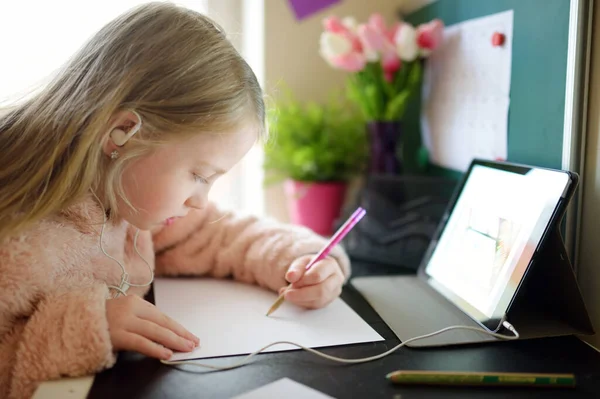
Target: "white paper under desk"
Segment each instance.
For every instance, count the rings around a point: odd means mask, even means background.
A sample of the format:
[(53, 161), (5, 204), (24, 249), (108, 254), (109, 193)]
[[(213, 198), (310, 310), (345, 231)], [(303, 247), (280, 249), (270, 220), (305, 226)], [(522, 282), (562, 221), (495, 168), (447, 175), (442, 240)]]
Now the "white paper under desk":
[[(308, 310), (284, 301), (279, 309), (267, 318), (266, 313), (277, 298), (276, 293), (256, 286), (228, 280), (205, 278), (157, 278), (154, 283), (154, 294), (156, 306), (163, 312), (181, 324), (191, 332), (200, 338), (200, 347), (189, 353), (175, 353), (171, 360), (195, 359), (245, 354), (251, 353), (273, 342), (280, 341), (290, 341), (311, 348), (368, 342), (379, 341), (384, 339), (344, 302), (339, 298), (324, 308), (316, 310)], [(295, 346), (282, 344), (271, 347), (265, 351), (279, 351), (297, 349)]]

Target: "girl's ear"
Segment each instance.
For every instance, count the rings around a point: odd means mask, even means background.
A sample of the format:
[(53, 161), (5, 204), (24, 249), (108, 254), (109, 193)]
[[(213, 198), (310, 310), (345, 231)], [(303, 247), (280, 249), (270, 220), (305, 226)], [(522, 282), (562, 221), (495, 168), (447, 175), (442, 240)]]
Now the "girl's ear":
[(105, 134), (103, 136), (103, 151), (107, 156), (111, 156), (115, 151), (119, 151), (122, 146), (124, 146), (129, 139), (140, 130), (142, 123), (141, 118), (137, 112), (129, 110), (125, 111), (120, 111), (115, 114), (107, 126)]

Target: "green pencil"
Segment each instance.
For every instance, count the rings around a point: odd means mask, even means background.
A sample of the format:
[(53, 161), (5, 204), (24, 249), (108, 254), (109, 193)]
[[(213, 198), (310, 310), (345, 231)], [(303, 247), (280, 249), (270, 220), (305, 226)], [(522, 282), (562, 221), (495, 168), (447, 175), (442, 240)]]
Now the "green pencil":
[(563, 387), (575, 387), (575, 377), (573, 374), (521, 373), (503, 373), (469, 372), (433, 371), (396, 371), (387, 374), (386, 378), (394, 383), (401, 384), (451, 385), (517, 386)]

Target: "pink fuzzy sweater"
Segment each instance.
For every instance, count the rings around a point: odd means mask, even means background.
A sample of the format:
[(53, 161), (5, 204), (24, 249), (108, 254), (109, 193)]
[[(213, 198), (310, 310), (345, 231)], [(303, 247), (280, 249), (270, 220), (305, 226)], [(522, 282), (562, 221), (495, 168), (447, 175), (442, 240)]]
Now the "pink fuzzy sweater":
[[(27, 231), (0, 246), (0, 398), (27, 398), (32, 396), (39, 382), (64, 376), (79, 376), (96, 372), (112, 366), (116, 360), (110, 340), (105, 308), (109, 285), (119, 285), (121, 270), (116, 263), (103, 255), (99, 247), (99, 236), (103, 218), (101, 209), (92, 199), (87, 199), (55, 216), (39, 222)], [(224, 215), (212, 205), (203, 211), (195, 211), (157, 233), (140, 232), (137, 243), (141, 255), (155, 267), (157, 275), (208, 275), (216, 277), (232, 276), (238, 280), (263, 286), (275, 290), (285, 285), (284, 274), (293, 259), (305, 254), (314, 254), (324, 245), (325, 240), (306, 229), (248, 217), (244, 218), (229, 215), (214, 223)], [(123, 262), (133, 284), (144, 284), (149, 278), (147, 267), (133, 249), (134, 228), (124, 221), (117, 224), (107, 224), (104, 236), (104, 246), (108, 254)], [(337, 259), (345, 274), (349, 276), (349, 261), (342, 249), (338, 246), (331, 254)], [(143, 296), (149, 289), (131, 287), (127, 293)]]

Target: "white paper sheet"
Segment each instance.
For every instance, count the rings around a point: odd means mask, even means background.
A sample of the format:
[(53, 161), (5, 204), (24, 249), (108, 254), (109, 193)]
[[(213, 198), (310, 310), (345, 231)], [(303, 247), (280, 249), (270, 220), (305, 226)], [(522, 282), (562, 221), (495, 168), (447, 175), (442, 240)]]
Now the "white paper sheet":
[[(191, 353), (175, 353), (171, 360), (176, 360), (246, 354), (251, 353), (273, 342), (280, 341), (291, 341), (307, 347), (321, 347), (384, 340), (381, 336), (375, 331), (343, 301), (339, 298), (326, 307), (318, 310), (307, 310), (285, 301), (276, 312), (267, 317), (266, 312), (277, 298), (275, 293), (253, 285), (227, 280), (203, 278), (191, 279), (176, 279), (156, 278), (154, 287), (155, 303), (158, 308), (200, 338), (201, 346)], [(293, 345), (282, 344), (270, 348), (265, 351), (278, 351), (296, 349)]]
[(321, 392), (294, 381), (288, 378), (283, 378), (274, 382), (233, 398), (231, 399), (279, 399), (283, 398), (290, 399), (333, 399), (333, 397), (326, 395)]
[[(424, 78), (421, 123), (424, 144), (429, 151), (431, 163), (460, 171), (465, 171), (474, 157), (497, 160), (507, 160), (507, 136), (510, 93), (513, 25), (513, 10), (504, 12), (464, 22), (445, 28), (443, 44), (429, 58), (426, 63)], [(502, 47), (494, 47), (491, 40), (495, 31), (505, 35), (505, 41)]]

